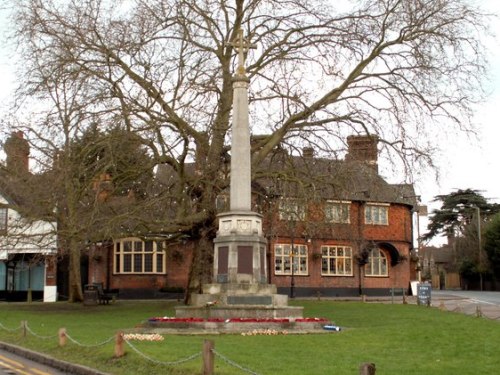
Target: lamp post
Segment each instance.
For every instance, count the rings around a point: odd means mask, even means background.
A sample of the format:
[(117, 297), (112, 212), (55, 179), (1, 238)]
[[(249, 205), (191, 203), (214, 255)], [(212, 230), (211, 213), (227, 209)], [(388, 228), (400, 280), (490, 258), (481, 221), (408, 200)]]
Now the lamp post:
[(294, 268), (295, 270), (294, 261), (294, 243), (293, 238), (292, 236), (291, 245), (290, 257), (291, 275), (290, 294), (290, 298), (295, 298), (295, 291)]
[(481, 224), (480, 209), (478, 206), (474, 206), (477, 212), (477, 221), (478, 241), (478, 260), (480, 283), (480, 291), (483, 291), (483, 287), (482, 262), (482, 251), (481, 230)]

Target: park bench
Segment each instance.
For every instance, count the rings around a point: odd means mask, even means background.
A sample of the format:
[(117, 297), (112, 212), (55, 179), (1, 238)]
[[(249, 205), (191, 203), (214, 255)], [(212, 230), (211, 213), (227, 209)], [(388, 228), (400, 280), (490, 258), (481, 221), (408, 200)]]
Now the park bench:
[[(85, 294), (89, 295), (91, 299), (100, 304), (109, 304), (109, 301), (114, 301), (118, 293), (118, 290), (108, 291), (104, 291), (102, 283), (92, 283), (94, 284), (89, 284), (85, 286)], [(91, 302), (87, 304), (92, 304)]]

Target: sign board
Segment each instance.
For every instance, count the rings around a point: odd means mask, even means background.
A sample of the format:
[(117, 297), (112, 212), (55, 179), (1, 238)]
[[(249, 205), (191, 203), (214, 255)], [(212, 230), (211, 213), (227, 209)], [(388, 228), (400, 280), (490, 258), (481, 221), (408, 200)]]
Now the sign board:
[(431, 284), (427, 283), (419, 283), (417, 287), (417, 304), (419, 305), (423, 305), (430, 306), (431, 302), (431, 288), (432, 290)]

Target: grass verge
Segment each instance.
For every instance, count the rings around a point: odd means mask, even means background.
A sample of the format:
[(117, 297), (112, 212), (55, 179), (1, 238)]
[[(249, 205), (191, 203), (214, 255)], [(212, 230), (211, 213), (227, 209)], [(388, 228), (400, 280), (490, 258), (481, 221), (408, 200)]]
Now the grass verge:
[[(412, 305), (390, 305), (370, 303), (298, 300), (292, 303), (305, 306), (305, 316), (329, 318), (344, 329), (340, 332), (312, 335), (249, 336), (233, 335), (205, 336), (188, 336), (170, 335), (160, 342), (131, 342), (141, 353), (157, 361), (173, 362), (201, 351), (203, 340), (209, 338), (215, 342), (215, 350), (240, 366), (259, 374), (288, 375), (321, 374), (357, 374), (359, 365), (364, 362), (375, 362), (379, 374), (459, 374), (496, 373), (500, 365), (498, 350), (500, 346), (500, 322)], [(153, 374), (157, 373), (183, 375), (200, 373), (201, 358), (198, 358), (172, 367), (150, 361), (126, 346), (126, 355), (118, 359), (113, 358), (114, 340), (102, 346), (93, 346), (114, 336), (118, 330), (131, 328), (152, 316), (172, 316), (174, 303), (162, 301), (118, 301), (110, 306), (86, 306), (63, 303), (39, 304), (0, 304), (0, 322), (5, 328), (14, 329), (24, 320), (37, 336), (30, 334), (23, 338), (21, 330), (10, 331), (0, 328), (0, 340), (29, 348), (68, 361), (83, 364), (112, 374), (129, 375)], [(220, 375), (246, 374), (216, 356), (216, 373)], [(57, 337), (45, 338), (56, 334), (64, 326), (69, 335), (81, 345), (70, 342), (64, 347), (59, 347)]]

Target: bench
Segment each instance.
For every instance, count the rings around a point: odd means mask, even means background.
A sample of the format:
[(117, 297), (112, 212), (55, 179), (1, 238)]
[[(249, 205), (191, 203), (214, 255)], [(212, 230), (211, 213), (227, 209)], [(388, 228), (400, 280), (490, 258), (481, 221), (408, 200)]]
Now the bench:
[(85, 286), (85, 291), (87, 295), (91, 295), (91, 297), (96, 303), (101, 304), (109, 304), (109, 301), (114, 301), (118, 293), (117, 290), (111, 291), (104, 291), (102, 283), (92, 283), (94, 284), (89, 284)]
[(113, 299), (113, 297), (111, 294), (104, 292), (102, 283), (96, 283), (94, 284), (97, 290), (98, 303), (101, 304), (109, 304), (109, 301)]

